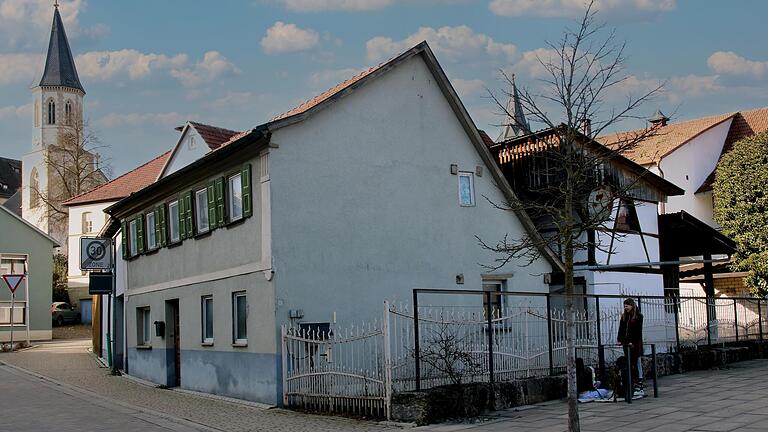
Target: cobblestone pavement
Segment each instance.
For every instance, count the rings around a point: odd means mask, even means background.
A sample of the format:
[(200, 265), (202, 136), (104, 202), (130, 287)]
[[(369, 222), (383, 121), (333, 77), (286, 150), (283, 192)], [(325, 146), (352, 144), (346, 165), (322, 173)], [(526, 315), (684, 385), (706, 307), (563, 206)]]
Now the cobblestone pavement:
[[(302, 432), (339, 431), (384, 431), (401, 429), (372, 422), (326, 416), (309, 415), (281, 409), (266, 409), (226, 401), (200, 397), (192, 394), (150, 387), (123, 377), (112, 376), (96, 360), (94, 356), (86, 351), (91, 340), (70, 340), (39, 344), (35, 347), (21, 352), (0, 354), (0, 361), (93, 393), (101, 397), (120, 402), (125, 406), (157, 416), (166, 416), (169, 420), (178, 419), (180, 423), (189, 422), (216, 430), (231, 432), (250, 431), (281, 431)], [(143, 426), (138, 425), (124, 430), (144, 430)], [(91, 428), (85, 426), (77, 430), (98, 430), (95, 426)], [(77, 417), (77, 411), (70, 411), (68, 417)], [(0, 394), (4, 386), (0, 378)]]
[[(660, 378), (659, 399), (650, 397), (627, 404), (623, 402), (611, 403), (589, 403), (579, 405), (582, 431), (661, 432), (714, 431), (765, 432), (768, 428), (768, 360), (755, 360), (731, 365), (730, 369), (714, 371), (700, 371)], [(438, 432), (461, 431), (473, 432), (510, 431), (562, 432), (566, 431), (567, 410), (564, 401), (555, 401), (519, 410), (511, 409), (496, 413), (480, 424), (446, 424), (416, 428), (413, 432), (425, 430)]]
[[(155, 431), (152, 427), (178, 430), (257, 431), (394, 431), (403, 429), (373, 422), (303, 414), (281, 409), (267, 409), (147, 386), (124, 377), (113, 377), (86, 350), (89, 340), (69, 340), (43, 344), (21, 352), (0, 354), (0, 361), (52, 379), (64, 385), (57, 389), (66, 394), (81, 392), (101, 401), (103, 407), (118, 407), (123, 415), (132, 415), (138, 423), (125, 430)], [(768, 431), (768, 360), (757, 360), (735, 364), (725, 370), (696, 372), (660, 379), (660, 396), (657, 400), (651, 397), (631, 403), (594, 403), (580, 405), (582, 431), (589, 432), (620, 430), (624, 432), (732, 431), (749, 432)], [(522, 409), (512, 409), (494, 413), (475, 423), (450, 423), (421, 427), (409, 430), (442, 432), (457, 431), (484, 432), (507, 430), (534, 430), (538, 432), (562, 432), (566, 430), (566, 408), (563, 401), (554, 401)], [(60, 398), (54, 405), (59, 410), (67, 398)], [(7, 390), (0, 375), (0, 395)], [(68, 417), (77, 417), (78, 410), (71, 410)], [(85, 426), (77, 430), (96, 430)]]

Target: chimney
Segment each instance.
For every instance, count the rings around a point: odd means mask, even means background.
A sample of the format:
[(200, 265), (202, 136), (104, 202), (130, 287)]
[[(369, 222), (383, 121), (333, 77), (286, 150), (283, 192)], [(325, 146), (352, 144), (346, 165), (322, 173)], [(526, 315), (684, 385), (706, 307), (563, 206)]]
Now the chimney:
[(655, 113), (649, 120), (653, 128), (661, 127), (666, 126), (669, 120), (669, 118), (663, 114), (660, 110), (661, 109), (657, 109)]
[(584, 118), (580, 123), (580, 127), (581, 131), (585, 136), (590, 137), (592, 132), (591, 125), (591, 119), (587, 118)]

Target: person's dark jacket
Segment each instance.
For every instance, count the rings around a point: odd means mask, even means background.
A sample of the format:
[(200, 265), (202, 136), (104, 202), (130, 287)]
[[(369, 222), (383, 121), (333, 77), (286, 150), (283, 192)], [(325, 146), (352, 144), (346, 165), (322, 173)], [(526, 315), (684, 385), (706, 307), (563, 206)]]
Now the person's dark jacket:
[(620, 322), (617, 339), (624, 347), (632, 343), (632, 355), (637, 356), (642, 355), (643, 333), (643, 316), (639, 312), (636, 317), (625, 320), (623, 314)]

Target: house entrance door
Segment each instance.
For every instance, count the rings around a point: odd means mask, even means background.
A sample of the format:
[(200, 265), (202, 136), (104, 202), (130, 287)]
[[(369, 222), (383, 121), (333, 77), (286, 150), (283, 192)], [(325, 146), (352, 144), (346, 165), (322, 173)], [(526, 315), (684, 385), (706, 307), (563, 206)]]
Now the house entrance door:
[(172, 357), (168, 360), (173, 366), (168, 370), (169, 378), (169, 386), (180, 386), (181, 382), (180, 351), (181, 353), (180, 342), (180, 328), (179, 305), (178, 299), (166, 301), (166, 308), (168, 320), (168, 337), (173, 349), (167, 354)]

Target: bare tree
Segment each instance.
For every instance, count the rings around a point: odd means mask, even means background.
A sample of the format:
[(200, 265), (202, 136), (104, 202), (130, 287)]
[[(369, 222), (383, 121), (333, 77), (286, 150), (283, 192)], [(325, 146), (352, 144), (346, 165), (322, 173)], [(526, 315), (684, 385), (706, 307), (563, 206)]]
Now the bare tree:
[(32, 183), (30, 187), (31, 202), (36, 203), (44, 207), (51, 227), (51, 232), (67, 232), (66, 222), (68, 215), (68, 209), (61, 204), (69, 199), (91, 190), (95, 187), (106, 182), (109, 169), (108, 162), (100, 158), (99, 151), (105, 148), (101, 143), (96, 133), (89, 127), (88, 123), (73, 114), (69, 114), (60, 126), (56, 144), (48, 146), (43, 153), (43, 166), (47, 167), (48, 185), (43, 185)]
[[(498, 269), (514, 259), (530, 263), (540, 257), (542, 248), (550, 247), (559, 250), (564, 266), (564, 281), (566, 316), (566, 365), (568, 384), (568, 431), (581, 431), (578, 413), (575, 356), (575, 321), (574, 256), (576, 251), (592, 248), (613, 253), (611, 246), (606, 247), (588, 233), (606, 228), (614, 202), (636, 198), (644, 191), (639, 187), (642, 172), (619, 169), (612, 163), (640, 142), (658, 133), (657, 128), (651, 127), (635, 132), (615, 135), (606, 147), (595, 140), (620, 122), (641, 118), (636, 114), (637, 108), (660, 92), (662, 83), (635, 96), (629, 95), (619, 107), (611, 107), (604, 100), (621, 91), (629, 76), (625, 70), (625, 43), (616, 43), (615, 32), (596, 22), (593, 2), (587, 6), (575, 29), (567, 29), (557, 43), (547, 43), (550, 55), (537, 59), (544, 73), (536, 90), (521, 88), (517, 97), (528, 119), (543, 126), (541, 132), (532, 132), (514, 148), (505, 148), (500, 155), (516, 163), (514, 171), (519, 176), (510, 180), (517, 195), (503, 204), (491, 203), (504, 210), (527, 212), (542, 233), (490, 242), (477, 238), (482, 247), (497, 253), (498, 259), (489, 267)], [(528, 124), (518, 124), (517, 118), (498, 97), (489, 91), (496, 106), (521, 129), (526, 129)], [(504, 78), (512, 89), (514, 78), (502, 73)]]

